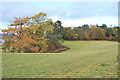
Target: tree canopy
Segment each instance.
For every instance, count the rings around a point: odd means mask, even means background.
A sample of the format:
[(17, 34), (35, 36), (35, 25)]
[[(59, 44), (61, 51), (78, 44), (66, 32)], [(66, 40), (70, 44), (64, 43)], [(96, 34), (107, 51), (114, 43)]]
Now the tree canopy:
[[(59, 33), (63, 27), (61, 27), (61, 25), (60, 21), (55, 22), (57, 23), (52, 23), (54, 22), (50, 19), (47, 19), (46, 17), (47, 15), (45, 13), (41, 12), (40, 13), (31, 17), (17, 18), (15, 18), (15, 19), (8, 29), (6, 29), (2, 30), (4, 34), (3, 38), (5, 42), (4, 43), (2, 46), (2, 47), (4, 51), (17, 52), (43, 52), (47, 51), (48, 48), (53, 47), (49, 44), (55, 44), (52, 46), (61, 45), (57, 43), (61, 42), (60, 41), (62, 37), (62, 33)], [(8, 36), (9, 35), (11, 36)]]

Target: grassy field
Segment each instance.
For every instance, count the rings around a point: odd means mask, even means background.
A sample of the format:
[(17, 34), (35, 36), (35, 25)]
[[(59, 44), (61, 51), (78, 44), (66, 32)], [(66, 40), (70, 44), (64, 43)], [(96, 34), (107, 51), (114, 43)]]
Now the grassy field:
[(65, 41), (64, 45), (70, 48), (70, 49), (61, 53), (20, 53), (13, 53), (15, 54), (6, 53), (2, 54), (2, 61), (3, 75), (1, 75), (5, 78), (117, 78), (118, 73), (117, 68), (118, 64), (117, 63), (118, 47), (118, 43), (117, 42), (109, 41)]

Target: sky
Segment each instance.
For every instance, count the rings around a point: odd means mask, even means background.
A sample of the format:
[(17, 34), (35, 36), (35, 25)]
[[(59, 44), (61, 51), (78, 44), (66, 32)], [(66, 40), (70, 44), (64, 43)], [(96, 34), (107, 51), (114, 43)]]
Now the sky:
[(0, 24), (0, 29), (6, 29), (9, 24), (14, 20), (14, 17), (24, 17), (29, 16), (29, 17), (39, 13), (40, 12), (48, 13), (47, 14), (47, 18), (49, 18), (53, 20), (54, 22), (58, 20), (60, 20), (61, 21), (63, 26), (66, 27), (75, 27), (83, 25), (83, 24), (94, 25), (98, 24), (99, 25), (105, 24), (109, 27), (111, 26), (109, 25), (117, 26), (118, 24), (118, 2), (2, 2), (2, 22)]

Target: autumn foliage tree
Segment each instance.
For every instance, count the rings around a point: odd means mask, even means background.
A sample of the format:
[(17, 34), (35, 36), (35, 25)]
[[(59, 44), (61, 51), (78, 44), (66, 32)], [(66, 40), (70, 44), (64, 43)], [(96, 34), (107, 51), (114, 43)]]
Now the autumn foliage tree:
[(33, 33), (32, 29), (26, 27), (27, 24), (28, 26), (30, 18), (28, 17), (24, 18), (14, 18), (16, 19), (12, 22), (14, 23), (9, 26), (12, 26), (7, 29), (3, 30), (2, 30), (4, 34), (3, 38), (5, 42), (4, 43), (2, 46), (3, 50), (7, 51), (6, 50), (13, 52), (15, 51), (19, 52), (26, 51), (29, 49), (30, 51), (31, 45), (29, 44), (33, 43), (36, 43), (36, 41), (34, 41), (31, 37), (31, 35), (28, 36), (28, 33), (29, 35), (32, 31)]
[(92, 26), (91, 29), (91, 39), (96, 40), (104, 40), (105, 38), (105, 33), (104, 33), (102, 28), (96, 26)]
[(34, 48), (36, 46), (40, 48), (40, 50), (38, 51), (42, 52), (46, 51), (47, 47), (48, 47), (47, 43), (49, 40), (47, 37), (49, 34), (53, 32), (53, 24), (50, 23), (53, 22), (49, 19), (46, 19), (46, 14), (44, 13), (40, 13), (36, 15), (31, 17), (31, 21), (33, 22), (31, 22), (33, 25), (34, 35), (33, 39), (38, 42), (37, 46), (35, 43)]
[(88, 34), (86, 33), (88, 32), (84, 32), (85, 38), (83, 39), (88, 40), (90, 40), (90, 38)]
[(2, 30), (4, 34), (3, 38), (5, 42), (4, 43), (2, 46), (2, 48), (4, 51), (15, 52), (44, 52), (46, 51), (48, 47), (53, 47), (47, 44), (51, 41), (50, 40), (48, 37), (49, 34), (53, 33), (54, 24), (51, 20), (46, 18), (46, 14), (42, 12), (40, 12), (40, 13), (31, 17), (17, 18), (15, 18), (15, 19), (8, 29), (6, 29)]
[(77, 41), (78, 37), (78, 34), (76, 33), (75, 32), (74, 37)]

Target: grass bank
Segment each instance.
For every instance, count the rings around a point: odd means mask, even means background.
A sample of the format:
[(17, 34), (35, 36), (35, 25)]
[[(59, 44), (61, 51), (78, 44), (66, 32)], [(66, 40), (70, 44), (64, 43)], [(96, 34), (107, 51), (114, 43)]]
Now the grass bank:
[(117, 65), (118, 46), (118, 42), (108, 41), (64, 41), (66, 42), (62, 45), (69, 47), (70, 49), (66, 51), (59, 53), (29, 53), (31, 54), (25, 53), (13, 53), (15, 54), (7, 53), (3, 53), (2, 56), (2, 66), (3, 70), (2, 70), (4, 79), (5, 78), (62, 78), (104, 78), (116, 78), (118, 74), (117, 67), (118, 63)]

